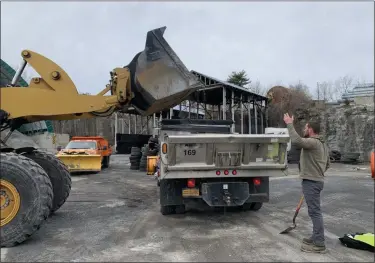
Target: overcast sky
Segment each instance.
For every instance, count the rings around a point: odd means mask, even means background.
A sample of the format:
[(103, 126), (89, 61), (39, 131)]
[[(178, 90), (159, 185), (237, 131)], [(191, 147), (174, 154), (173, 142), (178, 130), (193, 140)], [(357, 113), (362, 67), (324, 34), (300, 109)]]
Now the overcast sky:
[(1, 58), (12, 66), (19, 64), (21, 50), (30, 49), (48, 57), (65, 69), (75, 83), (80, 92), (95, 93), (103, 89), (109, 78), (109, 71), (116, 67), (127, 65), (135, 54), (144, 49), (146, 31), (163, 26), (168, 26), (164, 36), (188, 68), (224, 80), (233, 71), (245, 69), (253, 82), (258, 80), (267, 87), (274, 84), (292, 84), (301, 81), (315, 89), (317, 82), (333, 80), (348, 74), (361, 81), (372, 82), (374, 78), (374, 2), (334, 2), (330, 3), (318, 2), (272, 2), (268, 3), (250, 2), (184, 2), (180, 3), (172, 2), (137, 3), (125, 2), (92, 2), (88, 3), (74, 2), (49, 3), (45, 2), (19, 3), (1, 2)]

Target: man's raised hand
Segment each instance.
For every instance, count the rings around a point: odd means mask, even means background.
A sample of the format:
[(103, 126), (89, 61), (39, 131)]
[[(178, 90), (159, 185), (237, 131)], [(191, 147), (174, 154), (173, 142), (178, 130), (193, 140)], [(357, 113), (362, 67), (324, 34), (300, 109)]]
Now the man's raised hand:
[(293, 124), (294, 119), (293, 115), (291, 118), (287, 112), (286, 114), (285, 112), (284, 117), (283, 119), (286, 124)]

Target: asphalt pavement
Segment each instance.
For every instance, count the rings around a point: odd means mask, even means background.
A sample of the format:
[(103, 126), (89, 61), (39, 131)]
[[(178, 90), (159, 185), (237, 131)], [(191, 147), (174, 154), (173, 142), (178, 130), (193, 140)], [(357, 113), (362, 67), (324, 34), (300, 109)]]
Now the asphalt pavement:
[(154, 179), (143, 172), (129, 170), (128, 155), (113, 155), (110, 167), (97, 174), (74, 175), (71, 193), (66, 203), (28, 240), (17, 247), (1, 249), (1, 262), (38, 262), (47, 261), (52, 262), (113, 261), (142, 261), (185, 262), (189, 261), (236, 262), (242, 261), (307, 262), (374, 262), (374, 253), (346, 248), (337, 239), (346, 233), (367, 232), (374, 232), (374, 181), (369, 175), (369, 167), (333, 164), (327, 176), (322, 197), (322, 205), (328, 254), (308, 254), (300, 251), (301, 239), (310, 234), (312, 226), (304, 204), (297, 219), (297, 228), (288, 235), (282, 235), (278, 233), (289, 226), (301, 193), (301, 184), (296, 175), (296, 167), (292, 165), (288, 175), (270, 179), (270, 202), (265, 204), (258, 212), (244, 212), (236, 210), (215, 210), (207, 206), (189, 207), (187, 213), (183, 215), (164, 216), (160, 214), (158, 202), (158, 188)]

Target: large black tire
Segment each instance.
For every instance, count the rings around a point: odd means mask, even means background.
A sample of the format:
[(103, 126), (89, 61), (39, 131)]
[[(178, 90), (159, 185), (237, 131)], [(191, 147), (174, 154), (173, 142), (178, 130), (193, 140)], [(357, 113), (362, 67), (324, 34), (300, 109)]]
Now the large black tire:
[(28, 153), (24, 153), (25, 156), (33, 160), (38, 164), (45, 170), (49, 177), (53, 187), (53, 203), (51, 211), (51, 214), (55, 212), (64, 204), (70, 193), (72, 181), (71, 180), (71, 176), (69, 171), (62, 161), (52, 154), (38, 150)]
[(167, 215), (174, 214), (175, 212), (175, 206), (169, 205), (171, 206), (161, 206), (160, 209), (162, 215)]
[(136, 161), (140, 160), (140, 158), (136, 156), (130, 156), (129, 159), (131, 161)]
[(1, 247), (11, 247), (23, 242), (39, 229), (42, 224), (49, 216), (53, 201), (53, 191), (52, 184), (47, 174), (42, 167), (32, 160), (24, 156), (13, 153), (2, 153), (0, 165), (1, 180), (5, 180), (14, 186), (17, 190), (20, 196), (20, 206), (18, 211), (14, 218), (9, 222), (1, 227)]
[(242, 206), (242, 210), (245, 211), (247, 211), (251, 210), (252, 204), (253, 203), (244, 203)]
[(255, 211), (256, 211), (260, 210), (263, 205), (263, 203), (261, 202), (255, 202), (251, 204), (250, 210)]

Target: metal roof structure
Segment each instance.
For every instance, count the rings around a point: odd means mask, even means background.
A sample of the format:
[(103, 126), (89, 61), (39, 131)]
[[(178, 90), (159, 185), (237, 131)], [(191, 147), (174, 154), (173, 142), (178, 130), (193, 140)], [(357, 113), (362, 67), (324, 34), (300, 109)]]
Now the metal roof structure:
[(267, 97), (255, 93), (243, 87), (224, 81), (218, 79), (199, 72), (191, 69), (191, 73), (198, 77), (198, 78), (204, 85), (204, 87), (198, 90), (198, 91), (191, 95), (190, 100), (201, 103), (205, 103), (211, 105), (223, 105), (222, 91), (224, 87), (226, 90), (226, 97), (228, 102), (230, 102), (233, 93), (234, 96), (234, 102), (237, 104), (240, 100), (242, 94), (243, 101), (267, 101)]
[(374, 83), (370, 83), (372, 84), (367, 84), (361, 85), (354, 87), (352, 91), (347, 92), (347, 93), (342, 95), (342, 99), (352, 99), (355, 97), (369, 97), (374, 96), (375, 93), (374, 88)]

